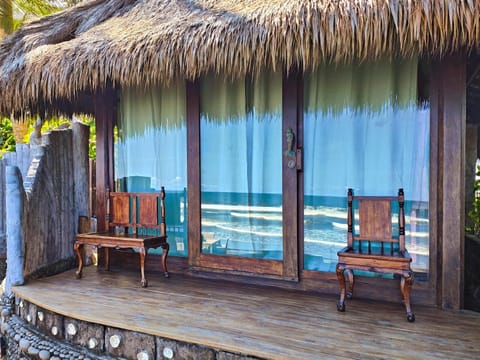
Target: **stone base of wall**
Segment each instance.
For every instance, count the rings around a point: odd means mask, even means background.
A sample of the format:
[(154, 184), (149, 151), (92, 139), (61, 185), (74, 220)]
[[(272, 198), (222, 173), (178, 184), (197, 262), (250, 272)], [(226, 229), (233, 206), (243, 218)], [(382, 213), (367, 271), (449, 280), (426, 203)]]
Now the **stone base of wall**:
[(464, 308), (480, 312), (480, 238), (466, 234), (465, 239), (465, 277), (464, 281), (465, 285), (464, 302)]
[(127, 330), (114, 328), (67, 317), (43, 309), (22, 299), (13, 297), (8, 299), (4, 297), (1, 318), (0, 359), (55, 360), (65, 359), (88, 360), (126, 359), (139, 360), (184, 359), (221, 360), (254, 360), (259, 358), (249, 356), (245, 354), (236, 354), (195, 344), (191, 344)]

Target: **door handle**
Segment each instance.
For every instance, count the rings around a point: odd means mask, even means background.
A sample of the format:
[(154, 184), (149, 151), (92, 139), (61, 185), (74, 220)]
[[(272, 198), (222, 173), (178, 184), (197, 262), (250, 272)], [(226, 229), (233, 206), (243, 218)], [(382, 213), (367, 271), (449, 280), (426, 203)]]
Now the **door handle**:
[(295, 168), (299, 171), (303, 170), (302, 169), (302, 155), (303, 151), (300, 147), (294, 150), (295, 136), (294, 132), (293, 132), (292, 128), (287, 128), (285, 136), (286, 136), (287, 148), (283, 155), (287, 158), (287, 166), (292, 169)]

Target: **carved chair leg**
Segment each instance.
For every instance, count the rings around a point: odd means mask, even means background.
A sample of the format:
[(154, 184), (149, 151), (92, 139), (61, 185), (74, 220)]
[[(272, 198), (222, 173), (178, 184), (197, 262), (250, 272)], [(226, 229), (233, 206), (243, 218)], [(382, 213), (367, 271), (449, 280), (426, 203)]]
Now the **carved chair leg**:
[(147, 249), (146, 251), (145, 247), (143, 247), (139, 249), (140, 259), (141, 278), (141, 286), (144, 288), (148, 286), (148, 283), (145, 277), (145, 270), (144, 272), (145, 264), (145, 260), (147, 253)]
[(83, 244), (79, 243), (80, 242), (75, 242), (74, 245), (74, 249), (76, 253), (78, 261), (78, 268), (76, 272), (76, 278), (79, 279), (82, 277), (83, 263)]
[(353, 292), (355, 280), (353, 270), (349, 269), (346, 269), (346, 270), (348, 277), (349, 285), (349, 289), (346, 293), (346, 297), (347, 299), (351, 299), (353, 296)]
[(415, 321), (415, 316), (412, 311), (411, 307), (410, 298), (410, 294), (411, 290), (414, 280), (413, 274), (410, 270), (409, 272), (407, 272), (402, 275), (400, 284), (401, 290), (402, 295), (407, 315), (407, 319), (410, 323)]
[(141, 279), (140, 283), (142, 286), (143, 287), (147, 287), (148, 285), (147, 279), (145, 277), (145, 259), (147, 256), (147, 251), (144, 246), (139, 249), (140, 259), (140, 272), (142, 276), (142, 281)]
[(345, 304), (346, 286), (344, 272), (345, 268), (344, 265), (340, 263), (336, 265), (336, 271), (337, 277), (339, 281), (340, 287), (340, 298), (337, 304), (337, 310), (341, 312), (345, 312)]
[(169, 244), (167, 243), (165, 243), (162, 247), (163, 250), (161, 259), (162, 263), (162, 267), (164, 274), (164, 276), (168, 278), (169, 276), (168, 269), (167, 271), (167, 266), (166, 262), (169, 250)]

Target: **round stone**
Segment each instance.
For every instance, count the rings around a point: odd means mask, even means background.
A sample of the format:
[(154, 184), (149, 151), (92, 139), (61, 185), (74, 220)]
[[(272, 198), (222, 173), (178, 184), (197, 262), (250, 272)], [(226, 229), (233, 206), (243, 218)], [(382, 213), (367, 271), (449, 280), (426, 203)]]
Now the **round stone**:
[(52, 335), (57, 336), (58, 334), (58, 330), (57, 326), (53, 326), (51, 329), (51, 331)]
[(10, 329), (10, 325), (8, 323), (2, 322), (0, 328), (1, 332), (4, 334), (8, 333)]
[(1, 311), (1, 316), (5, 318), (6, 317), (10, 316), (11, 312), (10, 309), (6, 308), (3, 308), (2, 313)]
[(173, 354), (173, 350), (172, 348), (167, 346), (168, 347), (164, 347), (163, 352), (163, 356), (167, 359), (173, 359), (174, 353)]
[(118, 335), (112, 335), (109, 340), (110, 344), (112, 347), (113, 348), (118, 348), (121, 342), (121, 337)]
[(34, 356), (40, 355), (39, 354), (39, 350), (36, 348), (32, 346), (31, 345), (28, 349), (28, 354)]
[(77, 328), (74, 323), (69, 323), (67, 326), (67, 333), (72, 336), (76, 335), (77, 333)]
[(88, 344), (88, 348), (91, 349), (95, 349), (98, 345), (98, 340), (96, 338), (92, 337), (90, 339), (89, 337)]
[(26, 339), (20, 339), (19, 343), (19, 347), (21, 351), (25, 352), (29, 349), (30, 345), (30, 341), (29, 341)]
[(41, 350), (38, 355), (40, 359), (41, 360), (46, 360), (50, 359), (50, 355), (51, 356), (49, 351), (45, 350)]
[(146, 351), (142, 351), (137, 354), (137, 360), (149, 360), (150, 358), (147, 352)]

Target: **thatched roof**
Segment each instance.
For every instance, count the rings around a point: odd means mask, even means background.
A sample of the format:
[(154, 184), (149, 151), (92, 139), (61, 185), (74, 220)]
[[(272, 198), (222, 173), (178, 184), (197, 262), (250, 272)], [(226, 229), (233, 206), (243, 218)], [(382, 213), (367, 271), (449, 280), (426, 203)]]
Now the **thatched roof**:
[(257, 72), (266, 66), (273, 69), (310, 68), (324, 62), (343, 62), (388, 56), (410, 56), (414, 54), (438, 56), (457, 51), (469, 51), (480, 46), (480, 1), (473, 0), (205, 0), (94, 0), (28, 24), (0, 44), (0, 112), (5, 113), (27, 107), (34, 111), (37, 106), (51, 107), (50, 102), (72, 100), (76, 95), (98, 91), (112, 84), (117, 87), (132, 85), (147, 86), (152, 83), (167, 82), (176, 77), (193, 79), (209, 71), (224, 73), (234, 76)]

